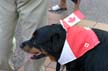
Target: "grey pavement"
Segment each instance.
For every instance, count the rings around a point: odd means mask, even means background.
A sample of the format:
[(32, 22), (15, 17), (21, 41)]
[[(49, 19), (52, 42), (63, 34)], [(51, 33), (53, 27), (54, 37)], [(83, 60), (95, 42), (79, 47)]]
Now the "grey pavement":
[[(86, 19), (91, 20), (102, 23), (108, 23), (108, 0), (81, 0), (80, 9), (83, 14), (84, 14)], [(67, 0), (67, 2), (68, 10), (63, 12), (64, 11), (60, 12), (56, 12), (58, 13), (65, 16), (70, 15), (68, 14), (72, 13), (74, 7), (74, 3), (71, 2), (71, 0)], [(58, 4), (59, 0), (49, 0), (49, 5), (50, 7), (54, 5)]]

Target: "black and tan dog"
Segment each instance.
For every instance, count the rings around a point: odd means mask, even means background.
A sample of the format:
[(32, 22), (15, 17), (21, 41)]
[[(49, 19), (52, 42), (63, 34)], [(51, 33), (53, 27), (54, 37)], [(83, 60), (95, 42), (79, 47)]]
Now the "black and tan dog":
[[(30, 40), (26, 41), (21, 44), (21, 48), (25, 51), (29, 53), (35, 54), (36, 55), (40, 55), (42, 54), (48, 56), (52, 59), (58, 62), (58, 61), (60, 58), (64, 45), (67, 33), (63, 27), (59, 24), (52, 24), (54, 25), (49, 25), (38, 29), (34, 32), (32, 38)], [(96, 45), (93, 49), (91, 49), (85, 53), (81, 56), (76, 59), (74, 59), (74, 60), (64, 64), (66, 67), (67, 71), (108, 71), (108, 32), (102, 30), (96, 29), (92, 29), (94, 28), (90, 29), (95, 33), (98, 38), (100, 42), (100, 43)], [(77, 40), (78, 36), (83, 36), (80, 32), (79, 34), (76, 38)], [(92, 43), (92, 41), (94, 39), (90, 39)], [(87, 37), (91, 36), (92, 35), (88, 35)], [(78, 42), (73, 43), (75, 44)], [(79, 52), (81, 51), (80, 49)], [(75, 41), (74, 39), (73, 41)], [(82, 38), (83, 40), (83, 37)], [(68, 58), (68, 55), (67, 56)]]

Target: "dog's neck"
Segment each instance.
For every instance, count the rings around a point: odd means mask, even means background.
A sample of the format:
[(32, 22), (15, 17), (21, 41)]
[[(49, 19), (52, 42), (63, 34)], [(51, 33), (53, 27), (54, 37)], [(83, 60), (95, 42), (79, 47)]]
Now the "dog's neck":
[[(66, 37), (66, 32), (64, 28), (63, 29), (62, 25), (59, 25), (57, 28), (61, 29), (59, 31), (60, 40), (55, 42), (57, 42), (57, 45), (55, 45), (56, 47), (55, 51), (56, 50), (53, 54), (52, 52), (52, 54), (56, 59), (57, 62), (58, 60), (59, 59), (63, 49), (64, 44)], [(56, 29), (56, 28), (55, 27), (55, 29)]]

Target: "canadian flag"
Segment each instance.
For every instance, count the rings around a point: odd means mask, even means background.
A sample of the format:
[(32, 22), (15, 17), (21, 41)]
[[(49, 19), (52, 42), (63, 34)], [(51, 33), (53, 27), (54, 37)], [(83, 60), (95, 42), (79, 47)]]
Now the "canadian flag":
[(87, 52), (92, 49), (96, 47), (94, 46), (97, 46), (98, 45), (100, 41), (99, 42), (98, 38), (94, 32), (95, 31), (93, 31), (89, 28), (82, 27), (78, 26), (73, 26), (68, 24), (70, 23), (66, 22), (62, 22), (62, 26), (63, 26), (65, 30), (66, 28), (66, 39), (64, 43), (63, 49), (62, 50), (61, 55), (58, 61), (61, 65), (63, 65), (76, 59), (82, 56)]
[(65, 28), (69, 28), (67, 27), (72, 26), (76, 24), (81, 21), (84, 17), (84, 15), (79, 11), (81, 10), (77, 10), (71, 14), (67, 17), (62, 20), (60, 20), (60, 23), (64, 26), (65, 24)]

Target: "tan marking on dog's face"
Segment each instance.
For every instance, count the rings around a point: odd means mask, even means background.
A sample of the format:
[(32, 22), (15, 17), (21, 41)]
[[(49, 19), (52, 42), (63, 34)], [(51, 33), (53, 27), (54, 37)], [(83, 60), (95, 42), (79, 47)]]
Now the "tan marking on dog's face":
[(43, 50), (41, 51), (35, 48), (32, 48), (30, 51), (30, 53), (37, 55), (43, 54), (48, 55), (49, 58), (53, 61), (56, 61), (55, 57), (50, 55), (49, 56), (48, 53)]
[(40, 50), (33, 47), (33, 49), (32, 47), (29, 53), (37, 55), (43, 54), (42, 53)]
[(37, 55), (43, 54), (48, 55), (46, 54), (48, 53), (43, 50), (40, 51), (40, 50), (35, 47), (29, 47), (27, 44), (23, 49), (25, 52)]
[(50, 60), (52, 61), (56, 61), (55, 57), (54, 57), (50, 55), (49, 56)]
[(23, 51), (24, 49), (24, 51), (29, 53), (31, 49), (31, 46), (30, 48), (28, 45), (24, 46)]
[(43, 53), (38, 49), (37, 49), (34, 47), (29, 47), (27, 44), (23, 49), (24, 51), (28, 53), (35, 54), (37, 55)]
[(55, 61), (55, 57), (54, 57), (50, 55), (49, 56), (47, 52), (43, 50), (41, 51), (38, 49), (34, 47), (30, 47), (27, 45), (26, 45), (23, 50), (29, 53), (37, 55), (43, 54), (48, 55), (49, 58), (53, 61)]

